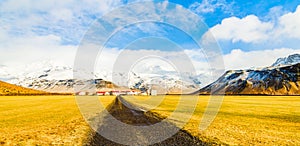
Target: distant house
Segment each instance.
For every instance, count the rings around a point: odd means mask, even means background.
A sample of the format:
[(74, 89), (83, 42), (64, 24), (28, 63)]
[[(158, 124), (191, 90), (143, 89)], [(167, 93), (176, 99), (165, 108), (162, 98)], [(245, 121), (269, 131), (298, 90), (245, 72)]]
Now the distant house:
[(102, 96), (105, 95), (106, 92), (104, 91), (99, 91), (95, 94), (98, 95)]
[(107, 91), (107, 93), (106, 91), (104, 95), (109, 96), (107, 95), (111, 95), (110, 92)]
[(134, 90), (130, 90), (132, 91), (128, 91), (127, 94), (128, 95), (139, 95), (141, 92)]
[(114, 90), (112, 91), (98, 91), (97, 90), (96, 95), (100, 96), (109, 95), (115, 95), (113, 96), (122, 95), (136, 95), (140, 94), (140, 92), (135, 90)]
[(79, 92), (77, 92), (76, 95), (78, 95), (82, 96), (87, 95), (87, 92), (81, 91)]
[(157, 96), (157, 90), (151, 90), (150, 95), (153, 96)]

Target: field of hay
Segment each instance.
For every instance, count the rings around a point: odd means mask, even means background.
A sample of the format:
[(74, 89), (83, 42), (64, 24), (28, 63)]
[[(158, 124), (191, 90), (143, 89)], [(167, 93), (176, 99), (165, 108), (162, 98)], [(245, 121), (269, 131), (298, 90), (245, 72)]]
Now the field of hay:
[[(239, 145), (300, 145), (300, 96), (225, 96), (221, 107), (216, 117), (211, 125), (204, 131), (199, 130), (199, 124), (209, 100), (210, 96), (200, 96), (194, 113), (192, 117), (184, 128), (187, 131), (193, 135), (199, 137), (201, 140), (209, 142), (214, 141), (220, 144)], [(164, 117), (168, 117), (173, 112), (175, 108), (179, 108), (179, 112), (174, 113), (175, 117), (179, 117), (173, 120), (174, 123), (179, 122), (186, 114), (186, 108), (192, 105), (194, 100), (188, 99), (191, 97), (185, 96), (180, 97), (184, 99), (183, 106), (177, 107), (180, 96), (154, 96), (150, 97), (146, 96), (137, 96), (131, 97), (127, 96), (126, 99), (132, 103), (153, 110), (150, 110)]]
[[(82, 145), (87, 142), (91, 134), (91, 130), (81, 115), (77, 106), (74, 96), (0, 96), (0, 145)], [(101, 102), (106, 106), (116, 97), (113, 96), (104, 96), (106, 98), (100, 97)]]
[[(250, 144), (257, 145), (300, 145), (300, 96), (225, 96), (223, 103), (217, 116), (211, 125), (204, 131), (199, 130), (199, 124), (208, 101), (209, 96), (199, 96), (196, 109), (192, 117), (184, 128), (188, 132), (204, 141), (211, 142), (216, 142), (221, 144), (238, 145), (246, 145)], [(88, 141), (91, 136), (91, 130), (79, 112), (74, 96), (0, 96), (0, 145), (83, 145)], [(177, 105), (180, 96), (126, 96), (125, 99), (132, 103), (148, 108), (154, 108), (150, 111), (157, 113), (162, 117), (166, 117), (170, 115)], [(186, 114), (186, 108), (192, 105), (192, 101), (187, 95), (183, 101), (183, 105), (175, 115), (174, 123), (179, 122)], [(101, 103), (106, 106), (114, 100), (115, 96), (100, 96)]]

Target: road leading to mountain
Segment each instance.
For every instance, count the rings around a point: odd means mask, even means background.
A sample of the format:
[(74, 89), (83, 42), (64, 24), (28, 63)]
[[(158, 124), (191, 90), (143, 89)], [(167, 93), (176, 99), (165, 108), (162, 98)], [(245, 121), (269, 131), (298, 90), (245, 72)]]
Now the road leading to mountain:
[[(107, 108), (108, 112), (115, 118), (120, 121), (127, 124), (138, 126), (145, 126), (152, 125), (156, 123), (160, 122), (164, 120), (148, 112), (143, 112), (145, 111), (140, 110), (129, 103), (123, 98), (121, 96), (117, 96), (113, 103)], [(161, 142), (152, 145), (155, 146), (174, 145), (190, 145), (188, 146), (197, 145), (210, 145), (201, 141), (197, 138), (192, 136), (183, 130), (179, 130), (176, 134)], [(147, 131), (137, 129), (133, 131), (126, 131), (131, 133), (125, 135), (131, 135), (129, 136), (120, 137), (120, 138), (129, 141), (127, 140), (138, 141), (133, 145), (145, 145), (149, 142), (146, 141), (149, 140), (149, 135), (159, 135), (164, 136), (165, 133)], [(98, 131), (105, 131), (105, 129), (114, 129), (112, 133), (105, 133), (107, 134), (116, 135), (124, 133), (126, 130), (119, 129), (114, 127), (111, 121), (110, 116), (105, 116), (100, 125)], [(89, 145), (103, 145), (120, 146), (122, 145), (108, 140), (96, 132), (90, 141)], [(167, 127), (176, 128), (174, 124), (165, 121), (165, 125), (162, 127)], [(164, 131), (163, 129), (159, 131)]]

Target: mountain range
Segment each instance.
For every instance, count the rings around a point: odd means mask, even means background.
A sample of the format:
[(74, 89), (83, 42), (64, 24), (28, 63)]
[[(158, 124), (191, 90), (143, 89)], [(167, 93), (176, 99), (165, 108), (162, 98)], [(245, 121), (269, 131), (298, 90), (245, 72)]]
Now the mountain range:
[(130, 89), (136, 89), (142, 91), (146, 91), (150, 89), (157, 90), (158, 94), (180, 93), (219, 94), (226, 94), (230, 95), (237, 94), (254, 94), (277, 95), (300, 95), (300, 81), (299, 77), (300, 61), (300, 54), (294, 54), (284, 58), (278, 58), (273, 64), (268, 67), (259, 69), (231, 70), (227, 71), (215, 81), (210, 84), (208, 78), (205, 74), (200, 74), (196, 75), (187, 72), (180, 75), (174, 71), (168, 71), (163, 69), (158, 66), (144, 67), (150, 69), (142, 73), (132, 71), (128, 73), (115, 72), (103, 70), (99, 72), (87, 72), (88, 74), (92, 74), (94, 78), (85, 80), (73, 79), (73, 72), (75, 72), (72, 67), (64, 66), (57, 64), (51, 60), (47, 60), (21, 67), (11, 68), (4, 66), (0, 66), (0, 80), (3, 80), (9, 83), (32, 89), (55, 93), (74, 93), (74, 85), (80, 88), (75, 90), (86, 91), (94, 91), (96, 86), (96, 90)]
[[(147, 73), (135, 73), (131, 71), (130, 73), (116, 72), (105, 70), (92, 72), (75, 70), (71, 67), (60, 65), (50, 60), (47, 60), (36, 63), (29, 64), (25, 66), (16, 67), (12, 69), (6, 66), (0, 66), (0, 79), (9, 83), (25, 87), (48, 92), (59, 93), (74, 93), (79, 90), (82, 91), (92, 92), (96, 90), (116, 90), (123, 89), (121, 90), (137, 89), (143, 92), (150, 88), (157, 89), (159, 94), (164, 94), (172, 92), (192, 92), (198, 90), (202, 82), (198, 80), (204, 75), (200, 75), (196, 76), (189, 73), (183, 73), (180, 77), (177, 72), (164, 70), (158, 66), (146, 67), (152, 69), (145, 71)], [(94, 78), (85, 80), (81, 79), (73, 79), (73, 72), (79, 72), (83, 74), (91, 74)], [(75, 91), (74, 86), (79, 87)]]

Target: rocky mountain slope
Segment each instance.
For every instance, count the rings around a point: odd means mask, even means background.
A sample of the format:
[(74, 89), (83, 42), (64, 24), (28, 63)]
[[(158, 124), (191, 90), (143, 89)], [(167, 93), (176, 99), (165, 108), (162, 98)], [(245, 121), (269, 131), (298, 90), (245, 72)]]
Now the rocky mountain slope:
[(267, 67), (259, 70), (258, 69), (240, 70), (231, 70), (224, 73), (221, 77), (211, 84), (197, 91), (201, 94), (212, 94), (210, 93), (219, 94), (230, 94), (228, 95), (237, 94), (253, 94), (276, 95), (300, 95), (300, 65), (299, 54), (294, 54), (286, 58), (282, 58), (277, 60), (271, 67)]

